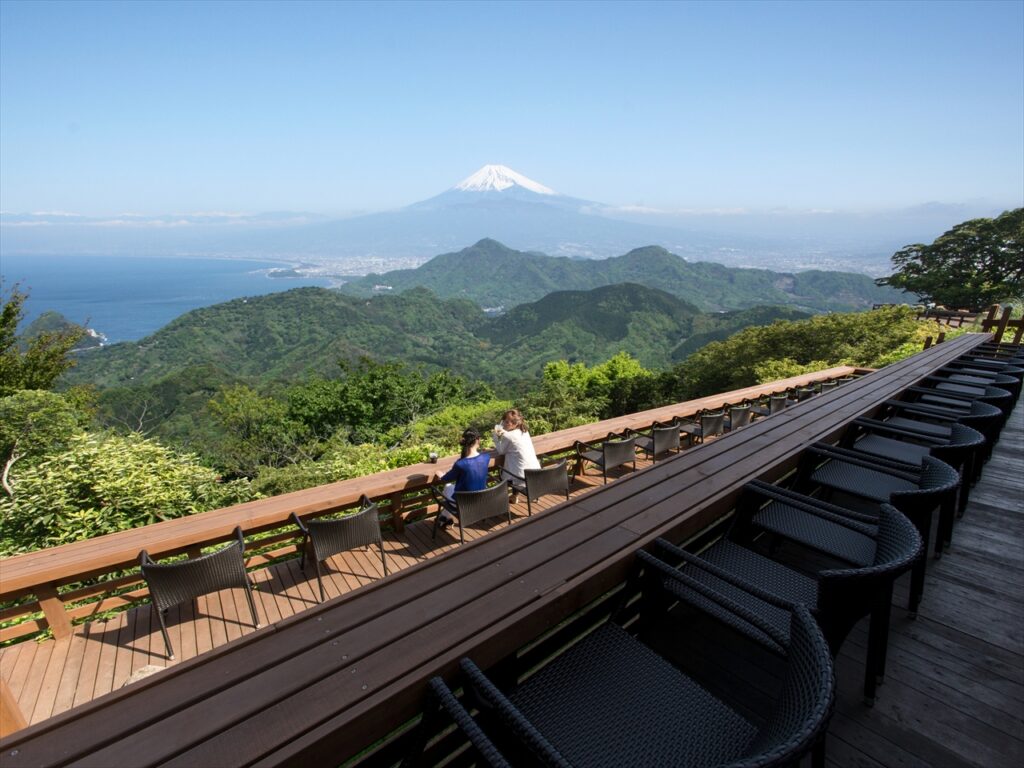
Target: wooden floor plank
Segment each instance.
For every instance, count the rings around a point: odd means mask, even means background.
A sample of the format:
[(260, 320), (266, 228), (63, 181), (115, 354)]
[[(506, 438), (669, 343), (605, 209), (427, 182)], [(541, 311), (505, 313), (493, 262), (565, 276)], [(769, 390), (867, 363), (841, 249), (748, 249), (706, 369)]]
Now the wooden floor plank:
[(55, 642), (46, 642), (38, 644), (26, 677), (21, 686), (21, 690), (18, 696), (18, 706), (24, 716), (28, 718), (34, 710), (45, 676), (45, 672), (54, 650)]
[(51, 642), (54, 647), (47, 664), (45, 673), (33, 712), (24, 711), (26, 718), (30, 723), (40, 722), (50, 717), (58, 688), (61, 680), (71, 644), (71, 639), (65, 639)]

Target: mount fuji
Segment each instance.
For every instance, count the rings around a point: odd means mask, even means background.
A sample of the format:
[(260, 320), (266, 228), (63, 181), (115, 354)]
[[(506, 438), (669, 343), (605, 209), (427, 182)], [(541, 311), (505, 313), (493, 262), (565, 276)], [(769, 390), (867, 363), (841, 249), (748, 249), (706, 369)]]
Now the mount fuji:
[[(519, 250), (582, 258), (601, 258), (618, 255), (640, 245), (659, 244), (681, 255), (709, 257), (709, 252), (724, 244), (724, 238), (697, 234), (673, 227), (641, 224), (614, 219), (603, 215), (606, 205), (564, 195), (503, 165), (487, 165), (434, 197), (394, 210), (294, 228), (280, 232), (280, 245), (291, 244), (292, 250), (322, 257), (361, 257), (428, 258), (490, 237)], [(263, 246), (273, 245), (277, 239), (262, 237)]]

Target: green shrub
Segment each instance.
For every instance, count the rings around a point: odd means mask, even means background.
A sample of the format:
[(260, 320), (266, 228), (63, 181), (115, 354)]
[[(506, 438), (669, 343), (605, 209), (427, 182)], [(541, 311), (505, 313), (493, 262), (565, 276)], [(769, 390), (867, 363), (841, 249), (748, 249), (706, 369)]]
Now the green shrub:
[(7, 555), (63, 544), (254, 499), (253, 489), (247, 480), (222, 483), (214, 471), (201, 465), (193, 454), (178, 454), (158, 443), (133, 434), (123, 436), (110, 433), (81, 433), (70, 436), (65, 449), (13, 473), (14, 496), (0, 499), (0, 514), (4, 522), (0, 554)]

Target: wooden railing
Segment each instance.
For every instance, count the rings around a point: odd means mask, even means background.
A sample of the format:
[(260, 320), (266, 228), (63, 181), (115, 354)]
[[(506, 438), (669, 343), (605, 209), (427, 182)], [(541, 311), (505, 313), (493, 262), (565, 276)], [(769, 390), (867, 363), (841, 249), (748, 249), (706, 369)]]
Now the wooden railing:
[[(437, 474), (446, 472), (457, 458), (449, 455), (433, 463), (418, 464), (198, 514), (0, 560), (0, 602), (19, 601), (0, 612), (0, 621), (13, 624), (0, 630), (0, 641), (24, 638), (50, 628), (57, 639), (70, 636), (75, 622), (86, 621), (106, 611), (123, 609), (149, 595), (136, 567), (140, 550), (146, 549), (154, 557), (179, 554), (198, 555), (204, 547), (230, 539), (236, 525), (248, 536), (260, 535), (247, 552), (247, 567), (259, 568), (297, 554), (297, 532), (288, 519), (293, 512), (303, 517), (329, 514), (357, 506), (363, 494), (379, 502), (391, 525), (399, 532), (410, 517), (429, 514), (427, 488)], [(549, 460), (571, 451), (576, 440), (593, 441), (629, 429), (646, 429), (656, 422), (691, 417), (704, 410), (755, 399), (778, 392), (855, 374), (857, 369), (842, 366), (537, 436), (533, 441), (539, 457)]]
[[(917, 320), (932, 320), (940, 325), (953, 328), (979, 323), (982, 332), (993, 333), (993, 342), (1019, 344), (1024, 336), (1024, 318), (1012, 319), (1013, 306), (1002, 306), (993, 304), (986, 312), (959, 311), (934, 308), (918, 313)], [(1008, 333), (1013, 330), (1012, 339)]]

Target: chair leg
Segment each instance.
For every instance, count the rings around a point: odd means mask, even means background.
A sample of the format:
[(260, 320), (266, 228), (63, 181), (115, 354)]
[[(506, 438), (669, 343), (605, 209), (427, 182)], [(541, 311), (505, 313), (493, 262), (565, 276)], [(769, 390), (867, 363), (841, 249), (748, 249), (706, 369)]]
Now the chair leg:
[(436, 536), (437, 530), (439, 526), (440, 521), (442, 512), (440, 506), (435, 517), (434, 523), (432, 528), (431, 539), (436, 541)]
[(812, 768), (825, 768), (826, 762), (826, 734), (822, 734), (812, 748), (811, 761)]
[(379, 544), (382, 563), (384, 575), (387, 577), (388, 573), (385, 552), (383, 546), (383, 542), (380, 540)]
[(154, 605), (153, 609), (156, 613), (159, 622), (167, 653), (168, 659), (173, 660), (175, 657), (173, 649), (166, 626), (164, 615), (165, 611), (158, 610)]
[(954, 527), (954, 520), (956, 513), (957, 496), (951, 496), (943, 502), (940, 508), (939, 521), (935, 545), (935, 558), (938, 559), (941, 555), (944, 548), (948, 549), (951, 545), (951, 541)]
[(260, 628), (260, 625), (252, 592), (255, 587), (247, 580), (245, 591), (249, 606), (252, 615), (253, 625), (255, 629)]
[(917, 617), (918, 608), (922, 597), (925, 578), (926, 555), (923, 550), (913, 565), (911, 571), (911, 579), (909, 601), (908, 606), (909, 618), (913, 619)]
[(325, 599), (325, 590), (323, 586), (321, 572), (320, 561), (316, 559), (315, 563), (316, 571), (316, 575), (319, 588), (320, 602), (323, 602)]

